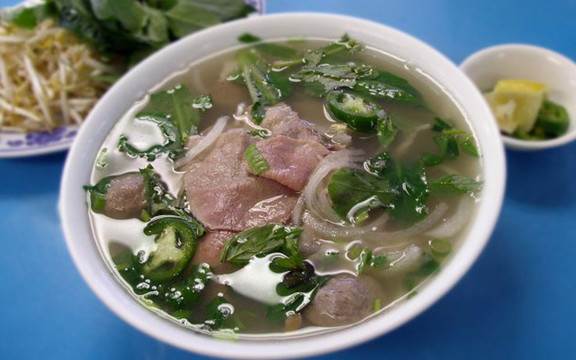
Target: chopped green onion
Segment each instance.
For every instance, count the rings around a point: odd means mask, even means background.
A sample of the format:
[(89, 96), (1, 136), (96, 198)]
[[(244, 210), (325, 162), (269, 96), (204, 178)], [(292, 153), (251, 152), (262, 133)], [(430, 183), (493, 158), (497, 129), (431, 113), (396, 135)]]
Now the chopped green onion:
[(377, 311), (381, 310), (381, 300), (380, 298), (376, 298), (374, 301), (373, 307), (373, 311), (375, 312), (379, 312)]
[(447, 256), (451, 251), (451, 244), (449, 241), (437, 238), (430, 241), (429, 245), (434, 255), (442, 257)]
[(247, 161), (249, 166), (254, 174), (259, 175), (270, 169), (267, 161), (254, 144), (250, 144), (246, 150), (244, 156)]

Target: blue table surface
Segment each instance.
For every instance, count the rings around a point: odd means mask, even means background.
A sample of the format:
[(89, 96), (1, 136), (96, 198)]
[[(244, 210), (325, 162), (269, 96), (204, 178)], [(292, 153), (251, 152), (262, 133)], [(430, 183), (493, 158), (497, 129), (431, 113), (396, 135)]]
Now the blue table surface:
[[(488, 246), (472, 269), (449, 294), (416, 319), (390, 334), (351, 349), (323, 356), (318, 359), (376, 358), (391, 359), (484, 359), (488, 358), (525, 359), (545, 358), (576, 359), (576, 270), (574, 261), (576, 254), (576, 143), (561, 148), (535, 153), (507, 152), (508, 176), (506, 196), (499, 222)], [(66, 153), (39, 157), (0, 161), (0, 359), (205, 359), (154, 340), (126, 324), (104, 306), (89, 289), (75, 268), (67, 251), (60, 227), (57, 211), (60, 178)], [(374, 20), (403, 30), (431, 44), (457, 63), (473, 52), (495, 44), (513, 42), (529, 43), (549, 47), (576, 60), (576, 0), (510, 0), (506, 1), (416, 0), (389, 1), (383, 0), (313, 0), (268, 0), (268, 13), (292, 11), (313, 11), (341, 13)], [(1, 7), (17, 3), (9, 0), (0, 2)]]

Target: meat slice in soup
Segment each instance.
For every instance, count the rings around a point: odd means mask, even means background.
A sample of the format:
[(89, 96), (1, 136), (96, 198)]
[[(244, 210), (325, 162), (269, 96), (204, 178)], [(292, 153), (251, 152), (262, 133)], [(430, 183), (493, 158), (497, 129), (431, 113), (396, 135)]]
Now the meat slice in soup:
[(199, 240), (195, 254), (192, 260), (192, 265), (198, 265), (204, 263), (208, 263), (214, 273), (226, 273), (232, 271), (235, 267), (229, 264), (220, 262), (220, 253), (226, 242), (231, 236), (235, 234), (234, 232), (226, 231), (209, 231)]
[(140, 216), (145, 207), (145, 194), (143, 178), (140, 173), (130, 173), (111, 179), (105, 199), (105, 205), (102, 212), (109, 217), (117, 219), (123, 219), (136, 218)]
[(256, 146), (267, 161), (269, 165), (269, 170), (265, 171), (261, 176), (274, 180), (282, 184), (295, 191), (301, 191), (306, 185), (311, 174), (321, 159), (329, 153), (327, 149), (317, 141), (309, 140), (301, 140), (292, 138), (282, 135), (278, 135), (258, 142)]
[(337, 275), (328, 281), (323, 287), (319, 289), (311, 303), (306, 309), (304, 313), (308, 321), (317, 326), (337, 326), (344, 325), (356, 322), (369, 315), (373, 310), (374, 301), (376, 300), (375, 290), (370, 286), (357, 277), (349, 275)]
[(270, 130), (275, 135), (284, 135), (291, 138), (302, 140), (308, 140), (318, 142), (322, 142), (321, 136), (317, 133), (312, 124), (300, 119), (297, 113), (292, 110), (291, 107), (283, 103), (267, 108), (266, 115), (261, 124), (264, 127)]
[(296, 194), (284, 186), (276, 182), (250, 173), (244, 157), (245, 150), (253, 140), (242, 130), (231, 130), (219, 136), (212, 149), (202, 160), (192, 163), (184, 177), (184, 185), (191, 212), (209, 229), (216, 230), (243, 231), (242, 230), (271, 223), (285, 223), (290, 217), (297, 198)]

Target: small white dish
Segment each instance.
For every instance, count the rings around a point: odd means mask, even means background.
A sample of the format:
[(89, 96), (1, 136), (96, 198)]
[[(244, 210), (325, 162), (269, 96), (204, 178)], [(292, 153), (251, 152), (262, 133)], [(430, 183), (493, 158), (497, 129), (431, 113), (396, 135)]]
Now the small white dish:
[(491, 90), (500, 79), (507, 78), (525, 79), (542, 82), (548, 84), (551, 90), (550, 99), (566, 108), (570, 117), (570, 126), (566, 134), (554, 139), (539, 141), (520, 140), (506, 135), (502, 136), (504, 143), (508, 148), (525, 151), (533, 151), (551, 148), (566, 144), (576, 139), (576, 64), (565, 56), (545, 48), (521, 44), (505, 44), (483, 49), (473, 54), (463, 61), (460, 67), (476, 85), (480, 91), (485, 92)]

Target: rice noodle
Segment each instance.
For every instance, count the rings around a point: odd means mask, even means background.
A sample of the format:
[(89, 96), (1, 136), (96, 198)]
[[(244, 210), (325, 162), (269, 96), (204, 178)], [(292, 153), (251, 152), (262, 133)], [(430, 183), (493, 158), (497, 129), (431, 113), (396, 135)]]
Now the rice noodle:
[(469, 197), (464, 197), (459, 203), (454, 214), (449, 218), (436, 227), (426, 233), (426, 235), (433, 237), (438, 237), (443, 238), (452, 236), (459, 232), (464, 226), (470, 217), (470, 215), (472, 208), (473, 199)]
[[(306, 207), (318, 217), (336, 222), (341, 221), (333, 209), (326, 189), (321, 187), (324, 185), (324, 180), (332, 171), (343, 167), (347, 167), (355, 169), (359, 169), (363, 168), (358, 164), (363, 161), (364, 153), (362, 150), (350, 150), (346, 149), (331, 153), (320, 161), (310, 178), (302, 194)], [(297, 217), (293, 213), (293, 218)]]
[(386, 257), (390, 263), (390, 268), (386, 271), (393, 272), (398, 272), (405, 271), (414, 266), (415, 264), (422, 255), (423, 252), (421, 248), (413, 244), (404, 249), (396, 251), (386, 253)]
[(183, 158), (177, 160), (175, 164), (176, 168), (180, 168), (181, 167), (189, 162), (215, 142), (218, 137), (223, 131), (227, 124), (229, 118), (225, 116), (226, 117), (221, 117), (217, 120), (212, 128), (194, 147), (187, 151), (187, 152)]

